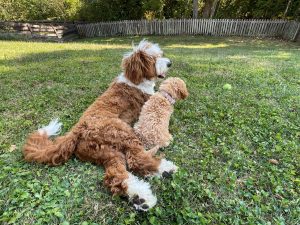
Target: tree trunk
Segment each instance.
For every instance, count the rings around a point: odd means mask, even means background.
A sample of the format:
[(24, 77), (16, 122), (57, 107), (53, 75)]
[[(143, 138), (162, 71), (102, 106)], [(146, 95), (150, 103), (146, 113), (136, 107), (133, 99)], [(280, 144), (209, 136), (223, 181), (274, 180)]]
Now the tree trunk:
[(214, 0), (213, 3), (210, 14), (210, 18), (213, 18), (215, 15), (217, 11), (219, 4), (219, 0)]
[(193, 0), (193, 18), (196, 19), (198, 18), (198, 0)]
[(219, 0), (205, 0), (204, 2), (204, 6), (202, 16), (205, 18), (212, 18), (215, 14), (217, 10), (219, 2)]
[(292, 0), (289, 0), (284, 13), (283, 17), (285, 18), (287, 14), (289, 9), (292, 2)]
[(203, 18), (209, 18), (210, 16), (210, 14), (212, 6), (213, 1), (211, 0), (205, 0), (204, 2), (204, 6), (202, 14)]

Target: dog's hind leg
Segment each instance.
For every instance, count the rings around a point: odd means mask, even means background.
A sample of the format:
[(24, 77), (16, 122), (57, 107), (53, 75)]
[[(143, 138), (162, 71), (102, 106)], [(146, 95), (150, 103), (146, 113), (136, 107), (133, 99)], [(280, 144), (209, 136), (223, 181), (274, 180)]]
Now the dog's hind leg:
[(128, 178), (123, 182), (126, 184), (127, 188), (126, 193), (129, 198), (129, 199), (134, 205), (134, 206), (137, 210), (144, 211), (148, 211), (148, 210), (156, 205), (157, 199), (155, 195), (153, 194), (151, 189), (150, 184), (142, 180), (130, 173), (128, 173)]
[(159, 176), (168, 177), (177, 170), (177, 166), (176, 166), (170, 161), (152, 155), (151, 153), (152, 152), (155, 152), (155, 147), (150, 153), (145, 150), (142, 143), (136, 135), (133, 130), (129, 125), (122, 121), (118, 119), (113, 119), (108, 122), (110, 122), (110, 126), (107, 126), (108, 130), (112, 133), (116, 134), (116, 138), (109, 139), (110, 143), (116, 144), (122, 148), (122, 152), (125, 154), (126, 158), (127, 165), (129, 169), (140, 174), (144, 176), (153, 176), (151, 175)]
[[(177, 166), (172, 162), (165, 159), (161, 159), (144, 150), (144, 148), (140, 145), (132, 145), (127, 149), (126, 154), (126, 159), (129, 169), (133, 170), (133, 171), (145, 176), (153, 176), (153, 175), (161, 177), (170, 177), (173, 173), (177, 171)], [(153, 151), (154, 153), (155, 151), (155, 147)]]
[(115, 195), (127, 195), (134, 206), (137, 210), (146, 211), (156, 205), (157, 199), (155, 195), (153, 194), (149, 183), (139, 179), (131, 173), (127, 172), (126, 167), (125, 156), (116, 151), (110, 146), (101, 146), (108, 149), (105, 150), (111, 153), (112, 152), (117, 153), (113, 155), (111, 154), (104, 160), (103, 164), (105, 168), (105, 173), (104, 182), (106, 186), (110, 188), (111, 192)]
[[(104, 183), (111, 191), (113, 195), (125, 195), (128, 187), (125, 181), (129, 176), (129, 174), (126, 169), (126, 165), (125, 158), (118, 154), (113, 155), (110, 151), (110, 156), (105, 159), (103, 163), (105, 170)], [(109, 146), (106, 147), (109, 149)], [(103, 161), (103, 159), (100, 160)]]
[(129, 169), (144, 176), (153, 176), (153, 175), (161, 177), (170, 177), (177, 169), (176, 165), (170, 161), (154, 156), (154, 154), (158, 149), (155, 147), (149, 151), (146, 151), (142, 143), (131, 127), (127, 124), (120, 120), (110, 120), (110, 124), (114, 127), (109, 127), (110, 132), (115, 133), (117, 138), (112, 139), (110, 142), (122, 146), (123, 151), (126, 157), (126, 161)]
[(137, 210), (147, 211), (148, 209), (153, 207), (156, 203), (156, 198), (152, 192), (149, 184), (139, 179), (130, 173), (126, 169), (126, 164), (125, 155), (120, 151), (116, 145), (101, 144), (97, 144), (97, 142), (89, 140), (90, 141), (81, 141), (77, 147), (76, 156), (80, 159), (84, 161), (88, 161), (93, 162), (99, 165), (103, 165), (105, 168), (104, 184), (109, 188), (113, 195), (123, 195), (127, 196)]

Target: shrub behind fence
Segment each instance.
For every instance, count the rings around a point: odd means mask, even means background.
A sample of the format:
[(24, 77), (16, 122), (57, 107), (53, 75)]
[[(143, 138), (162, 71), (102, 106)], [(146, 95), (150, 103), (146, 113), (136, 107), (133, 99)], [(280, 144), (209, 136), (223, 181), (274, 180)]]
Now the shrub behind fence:
[(282, 38), (294, 41), (297, 37), (300, 27), (300, 22), (281, 20), (247, 20), (225, 19), (169, 19), (167, 20), (156, 20), (152, 21), (142, 20), (132, 20), (112, 22), (104, 22), (88, 24), (78, 24), (77, 29), (80, 36), (85, 37), (95, 37), (118, 36), (147, 35), (182, 35), (186, 34), (191, 35), (227, 36), (259, 37), (271, 37)]

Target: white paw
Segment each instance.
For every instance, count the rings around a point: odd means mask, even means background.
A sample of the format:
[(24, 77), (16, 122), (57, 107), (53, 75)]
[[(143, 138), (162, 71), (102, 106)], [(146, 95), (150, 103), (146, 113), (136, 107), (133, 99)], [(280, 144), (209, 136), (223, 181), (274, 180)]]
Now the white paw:
[(163, 177), (171, 177), (171, 175), (177, 171), (178, 167), (172, 162), (165, 159), (162, 159), (158, 169), (158, 173), (156, 173), (156, 176)]
[(148, 210), (156, 205), (157, 200), (156, 196), (152, 193), (150, 186), (150, 184), (142, 180), (140, 180), (135, 176), (130, 173), (129, 174), (129, 178), (125, 180), (126, 183), (128, 188), (127, 189), (127, 194), (129, 198), (129, 199), (133, 204), (136, 209), (142, 211), (148, 211)]

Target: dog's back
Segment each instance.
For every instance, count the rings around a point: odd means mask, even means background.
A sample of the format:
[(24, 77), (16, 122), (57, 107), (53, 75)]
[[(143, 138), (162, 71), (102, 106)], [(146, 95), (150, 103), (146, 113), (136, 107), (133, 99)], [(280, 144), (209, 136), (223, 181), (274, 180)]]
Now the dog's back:
[(143, 143), (146, 148), (151, 148), (158, 145), (161, 147), (168, 146), (171, 136), (168, 130), (170, 117), (173, 111), (173, 107), (168, 101), (168, 100), (159, 93), (156, 93), (147, 101), (143, 107), (140, 115), (139, 120), (134, 126), (135, 132)]

